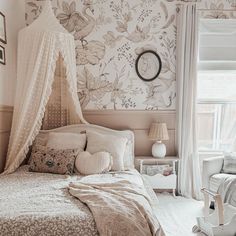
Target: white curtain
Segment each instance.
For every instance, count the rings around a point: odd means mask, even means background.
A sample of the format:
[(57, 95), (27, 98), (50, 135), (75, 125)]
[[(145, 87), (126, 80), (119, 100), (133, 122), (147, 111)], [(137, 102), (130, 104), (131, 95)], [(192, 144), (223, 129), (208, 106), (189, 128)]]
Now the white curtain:
[(222, 115), (221, 137), (222, 143), (221, 149), (227, 152), (231, 151), (234, 152), (236, 151), (236, 105), (234, 104), (227, 104), (223, 106)]
[(198, 40), (198, 19), (196, 5), (195, 3), (189, 3), (187, 4), (179, 5), (178, 9), (177, 20), (177, 95), (177, 149), (180, 160), (179, 169), (179, 178), (178, 185), (180, 194), (186, 197), (200, 199), (201, 195), (200, 188), (201, 190), (201, 183), (200, 166), (198, 154), (196, 134), (196, 111), (197, 77)]
[[(53, 13), (50, 2), (46, 0), (44, 9), (40, 16), (29, 26), (20, 31), (18, 39), (17, 79), (17, 85), (12, 125), (7, 157), (4, 174), (10, 173), (16, 170), (25, 158), (30, 146), (34, 140), (40, 129), (43, 124), (50, 128), (55, 121), (56, 125), (64, 124), (83, 123), (87, 123), (83, 117), (77, 93), (75, 50), (74, 38), (59, 24)], [(54, 84), (57, 92), (53, 91), (53, 82), (59, 80), (59, 84), (64, 85), (57, 87), (58, 83)], [(43, 123), (45, 112), (46, 110), (46, 118)], [(56, 107), (52, 107), (53, 103), (57, 104)], [(63, 122), (57, 120), (58, 116)], [(68, 95), (64, 100), (64, 94)], [(63, 106), (60, 105), (63, 99)], [(66, 119), (61, 119), (61, 117), (66, 117)], [(64, 92), (60, 91), (63, 87)]]

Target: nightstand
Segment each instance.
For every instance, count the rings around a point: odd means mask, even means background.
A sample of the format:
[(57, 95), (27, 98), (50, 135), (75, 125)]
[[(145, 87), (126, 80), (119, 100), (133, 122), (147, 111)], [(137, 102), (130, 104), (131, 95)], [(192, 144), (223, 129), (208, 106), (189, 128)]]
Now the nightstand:
[[(170, 190), (172, 190), (173, 196), (175, 196), (175, 194), (177, 186), (177, 182), (176, 165), (179, 159), (176, 157), (172, 156), (168, 156), (163, 159), (153, 158), (155, 157), (149, 156), (137, 156), (135, 159), (136, 163), (139, 167), (139, 170), (142, 175), (151, 185), (153, 189)], [(169, 175), (165, 176), (161, 174), (148, 175), (145, 171), (145, 166), (155, 166), (166, 165), (170, 165), (173, 169), (172, 173)]]

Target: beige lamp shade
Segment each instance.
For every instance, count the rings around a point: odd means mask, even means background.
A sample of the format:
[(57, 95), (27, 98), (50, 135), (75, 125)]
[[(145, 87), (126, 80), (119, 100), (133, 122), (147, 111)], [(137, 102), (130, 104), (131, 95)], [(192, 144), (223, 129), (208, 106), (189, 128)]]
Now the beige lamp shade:
[(169, 140), (169, 137), (167, 128), (166, 123), (152, 123), (151, 127), (150, 128), (148, 138), (151, 140), (163, 141), (164, 140)]

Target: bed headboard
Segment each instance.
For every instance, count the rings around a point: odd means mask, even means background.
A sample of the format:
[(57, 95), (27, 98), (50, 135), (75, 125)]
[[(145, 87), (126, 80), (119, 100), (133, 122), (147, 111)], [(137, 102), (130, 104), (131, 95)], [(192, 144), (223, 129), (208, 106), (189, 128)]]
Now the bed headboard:
[(58, 128), (49, 130), (41, 130), (39, 133), (38, 138), (37, 138), (39, 142), (43, 142), (41, 144), (45, 145), (47, 141), (48, 134), (51, 132), (63, 132), (76, 133), (80, 133), (84, 131), (95, 131), (102, 134), (113, 135), (119, 136), (122, 137), (127, 138), (128, 142), (127, 143), (127, 147), (125, 153), (125, 155), (131, 155), (133, 160), (134, 160), (134, 135), (133, 131), (129, 130), (125, 130), (119, 131), (121, 130), (115, 130), (96, 125), (90, 124), (74, 124), (76, 125), (71, 125)]

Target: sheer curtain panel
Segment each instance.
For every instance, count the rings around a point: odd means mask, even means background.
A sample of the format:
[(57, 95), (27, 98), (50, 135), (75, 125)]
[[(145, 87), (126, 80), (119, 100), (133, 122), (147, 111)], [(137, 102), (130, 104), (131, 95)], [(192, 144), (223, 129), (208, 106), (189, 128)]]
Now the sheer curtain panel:
[(177, 148), (180, 159), (179, 170), (179, 190), (180, 194), (186, 197), (200, 199), (201, 197), (201, 181), (200, 168), (197, 145), (196, 128), (196, 111), (197, 77), (198, 40), (198, 19), (196, 5), (195, 3), (190, 3), (186, 4), (178, 5), (177, 22), (177, 96)]
[(67, 124), (82, 123), (87, 123), (84, 119), (78, 98), (77, 91), (76, 62), (74, 38), (60, 25), (53, 12), (50, 1), (45, 1), (45, 6), (40, 16), (29, 26), (19, 31), (18, 44), (17, 75), (17, 84), (12, 126), (4, 174), (8, 174), (13, 172), (18, 168), (25, 158), (27, 153), (42, 125), (48, 128)]

